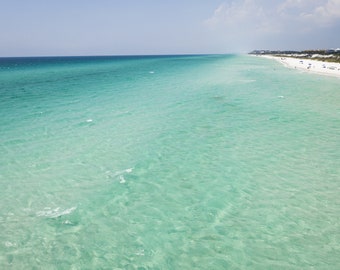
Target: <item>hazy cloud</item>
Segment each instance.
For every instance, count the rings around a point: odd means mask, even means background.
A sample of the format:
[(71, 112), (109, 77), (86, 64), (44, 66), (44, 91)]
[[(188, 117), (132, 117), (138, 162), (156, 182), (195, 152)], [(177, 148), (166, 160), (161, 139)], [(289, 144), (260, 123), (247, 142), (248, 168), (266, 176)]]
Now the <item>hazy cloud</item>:
[(340, 0), (287, 0), (277, 8), (280, 16), (296, 20), (306, 24), (313, 24), (313, 26), (326, 27), (338, 22), (340, 19)]
[(1, 0), (0, 17), (1, 40), (0, 45), (0, 56), (64, 55), (153, 54), (210, 53), (246, 52), (255, 49), (295, 49), (318, 48), (336, 48), (340, 46), (340, 0), (198, 0), (146, 1), (135, 0), (127, 1), (107, 1), (73, 0), (43, 1)]
[(340, 21), (340, 0), (287, 0), (276, 6), (263, 1), (247, 0), (235, 0), (228, 3), (224, 3), (217, 7), (212, 16), (206, 22), (206, 24), (212, 27), (223, 27), (226, 31), (234, 29), (241, 30), (248, 32), (265, 33), (281, 32), (281, 31), (285, 30), (285, 23), (289, 24), (288, 20), (298, 23), (295, 28), (303, 27), (303, 24), (312, 24), (319, 27), (328, 26)]
[(209, 26), (213, 28), (224, 28), (228, 32), (237, 34), (244, 33), (248, 34), (256, 32), (257, 34), (266, 33), (270, 33), (278, 31), (271, 22), (270, 13), (269, 15), (267, 10), (263, 7), (259, 5), (253, 0), (244, 0), (242, 1), (233, 1), (230, 3), (224, 3), (217, 7), (212, 17), (208, 19), (205, 23)]
[(326, 4), (315, 7), (315, 8), (312, 13), (302, 14), (302, 18), (309, 22), (313, 22), (321, 24), (321, 26), (327, 26), (332, 24), (339, 20), (340, 20), (340, 1), (338, 0), (329, 0)]
[[(276, 47), (284, 41), (286, 42), (286, 46), (295, 47), (301, 47), (305, 40), (316, 40), (322, 36), (324, 41), (326, 33), (334, 32), (340, 24), (340, 0), (284, 0), (280, 1), (264, 0), (233, 0), (221, 4), (215, 9), (210, 18), (205, 21), (206, 26), (220, 35), (225, 36), (226, 42), (236, 44), (239, 40), (239, 44), (247, 42), (254, 46), (262, 46), (260, 44), (268, 44)], [(329, 44), (335, 44), (339, 42), (339, 37), (333, 36), (330, 36)], [(320, 47), (325, 45), (316, 45)]]

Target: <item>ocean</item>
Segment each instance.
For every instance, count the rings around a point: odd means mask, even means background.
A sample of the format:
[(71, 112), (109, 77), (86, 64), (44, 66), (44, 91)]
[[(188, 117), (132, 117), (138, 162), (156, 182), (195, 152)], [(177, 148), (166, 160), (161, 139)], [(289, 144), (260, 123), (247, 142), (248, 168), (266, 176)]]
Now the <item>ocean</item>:
[(0, 58), (0, 269), (305, 269), (340, 269), (340, 80), (286, 68), (275, 61), (246, 55), (185, 55), (181, 56), (137, 56)]

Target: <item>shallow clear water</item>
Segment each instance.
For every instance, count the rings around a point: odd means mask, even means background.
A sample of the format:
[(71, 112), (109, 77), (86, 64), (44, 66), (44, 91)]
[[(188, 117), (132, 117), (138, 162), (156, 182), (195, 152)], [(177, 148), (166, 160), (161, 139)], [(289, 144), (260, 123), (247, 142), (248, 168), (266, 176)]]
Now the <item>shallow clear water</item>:
[(276, 62), (254, 57), (229, 55), (225, 56), (115, 57), (99, 57), (0, 59), (0, 269), (340, 269), (340, 180), (340, 80), (286, 69)]

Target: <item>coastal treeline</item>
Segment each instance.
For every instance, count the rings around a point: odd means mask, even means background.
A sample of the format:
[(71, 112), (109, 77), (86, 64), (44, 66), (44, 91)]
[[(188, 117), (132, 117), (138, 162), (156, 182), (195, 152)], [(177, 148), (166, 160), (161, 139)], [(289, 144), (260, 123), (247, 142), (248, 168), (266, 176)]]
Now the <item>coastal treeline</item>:
[(312, 49), (299, 51), (289, 50), (282, 51), (280, 50), (254, 50), (248, 54), (257, 55), (273, 55), (283, 57), (292, 57), (306, 59), (312, 59), (322, 61), (331, 62), (335, 62), (340, 63), (340, 48), (336, 49), (320, 49), (314, 50)]

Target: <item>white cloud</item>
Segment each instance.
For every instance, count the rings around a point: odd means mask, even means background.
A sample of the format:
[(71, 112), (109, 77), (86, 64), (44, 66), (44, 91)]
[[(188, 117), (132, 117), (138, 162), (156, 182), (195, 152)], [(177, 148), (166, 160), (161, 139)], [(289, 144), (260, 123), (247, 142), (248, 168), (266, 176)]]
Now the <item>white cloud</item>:
[(205, 27), (209, 30), (211, 41), (223, 44), (226, 48), (237, 49), (242, 46), (249, 48), (302, 49), (314, 47), (317, 48), (323, 48), (339, 46), (340, 38), (338, 34), (338, 30), (340, 23), (340, 0), (234, 0), (226, 1), (218, 6), (214, 11), (209, 19), (205, 21)]
[(297, 21), (298, 22), (310, 25), (314, 27), (316, 26), (325, 27), (329, 26), (336, 23), (340, 21), (340, 0), (287, 0), (278, 7), (278, 11), (281, 17)]
[(285, 0), (278, 4), (272, 1), (266, 0), (234, 0), (222, 4), (216, 8), (211, 18), (204, 22), (210, 29), (234, 36), (256, 36), (256, 38), (273, 35), (281, 33), (295, 33), (299, 34), (332, 27), (340, 23), (340, 0)]
[(340, 0), (286, 0), (275, 6), (275, 3), (267, 1), (243, 0), (234, 0), (222, 4), (216, 8), (212, 16), (205, 23), (212, 28), (222, 28), (227, 32), (240, 32), (262, 34), (266, 34), (277, 33), (285, 30), (287, 26), (293, 23), (297, 29), (306, 29), (312, 27), (327, 27), (340, 22)]
[(214, 12), (213, 16), (206, 21), (206, 24), (213, 28), (223, 28), (226, 32), (230, 33), (255, 33), (257, 34), (275, 32), (275, 29), (269, 19), (265, 9), (261, 6), (257, 4), (254, 0), (241, 0), (236, 1), (232, 1), (231, 3), (224, 3), (219, 6)]
[(289, 9), (297, 8), (298, 9), (308, 8), (309, 7), (314, 6), (325, 0), (285, 0), (287, 1), (283, 1), (283, 3), (279, 5), (278, 9), (282, 11)]
[(340, 20), (340, 0), (329, 0), (325, 5), (321, 5), (316, 7), (312, 13), (308, 14), (304, 14), (303, 18), (305, 18), (309, 21), (313, 21), (320, 24), (327, 26), (335, 22)]

